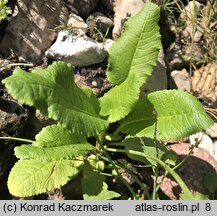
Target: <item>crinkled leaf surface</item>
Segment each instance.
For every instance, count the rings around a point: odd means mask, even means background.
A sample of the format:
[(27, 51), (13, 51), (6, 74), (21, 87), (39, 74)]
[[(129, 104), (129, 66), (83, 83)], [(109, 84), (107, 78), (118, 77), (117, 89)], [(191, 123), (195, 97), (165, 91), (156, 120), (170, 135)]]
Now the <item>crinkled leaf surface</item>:
[(16, 196), (30, 196), (48, 191), (62, 185), (66, 184), (71, 178), (75, 177), (79, 173), (78, 169), (83, 163), (82, 158), (77, 157), (85, 155), (93, 149), (92, 145), (88, 143), (76, 143), (81, 141), (78, 136), (73, 134), (61, 125), (53, 125), (44, 128), (36, 137), (36, 141), (31, 145), (22, 145), (15, 148), (15, 155), (20, 159), (11, 170), (8, 180), (8, 185), (10, 193)]
[(158, 22), (160, 10), (158, 6), (152, 3), (147, 3), (139, 13), (128, 20), (125, 26), (125, 31), (116, 43), (115, 42), (109, 51), (108, 78), (114, 87), (100, 99), (101, 110), (100, 114), (104, 116), (109, 116), (108, 121), (113, 122), (117, 121), (126, 116), (132, 109), (138, 99), (140, 92), (140, 87), (146, 82), (147, 78), (151, 75), (153, 68), (156, 64), (158, 53), (161, 46)]
[(44, 148), (38, 147), (31, 145), (23, 145), (15, 148), (15, 154), (17, 158), (24, 159), (34, 159), (38, 161), (50, 161), (64, 159), (73, 159), (86, 154), (92, 150), (93, 150), (93, 146), (87, 143), (83, 144), (69, 144), (53, 147), (48, 147)]
[(79, 172), (77, 168), (83, 163), (79, 161), (74, 163), (70, 160), (64, 160), (45, 162), (46, 161), (24, 160), (19, 160), (14, 166), (11, 171), (8, 178), (8, 185), (9, 191), (12, 195), (20, 197), (25, 197), (34, 195), (46, 192), (53, 189), (63, 185), (67, 183), (70, 179), (76, 176)]
[(62, 143), (69, 144), (86, 143), (86, 137), (81, 136), (73, 133), (71, 131), (59, 124), (57, 125), (53, 125), (45, 127), (37, 134), (35, 138), (37, 140), (31, 145), (39, 147), (51, 147), (60, 146), (64, 144)]
[(117, 131), (117, 132), (121, 131), (128, 134), (132, 137), (136, 136), (139, 137), (152, 137), (153, 139), (154, 133), (155, 124), (157, 121), (157, 132), (156, 136), (158, 140), (167, 140), (180, 138), (185, 137), (203, 130), (211, 126), (213, 123), (212, 119), (208, 116), (199, 101), (195, 97), (188, 93), (178, 90), (164, 90), (151, 93), (145, 98), (139, 100), (130, 114), (124, 119), (120, 121), (120, 126)]
[(55, 62), (47, 68), (42, 70), (33, 70), (30, 74), (20, 69), (14, 71), (13, 75), (3, 80), (9, 93), (16, 99), (24, 103), (38, 108), (45, 114), (64, 125), (75, 133), (82, 135), (91, 136), (97, 134), (103, 130), (108, 126), (108, 122), (100, 118), (98, 111), (99, 111), (99, 104), (97, 99), (91, 91), (83, 90), (76, 85), (74, 81), (74, 69), (70, 64), (66, 64), (62, 62)]
[(75, 135), (61, 125), (53, 125), (44, 128), (36, 137), (36, 141), (31, 145), (22, 145), (15, 148), (15, 154), (17, 158), (24, 159), (33, 159), (41, 161), (48, 161), (64, 159), (73, 159), (80, 156), (84, 155), (94, 149), (92, 145), (86, 142), (81, 143), (77, 143), (77, 141), (80, 141), (78, 135)]

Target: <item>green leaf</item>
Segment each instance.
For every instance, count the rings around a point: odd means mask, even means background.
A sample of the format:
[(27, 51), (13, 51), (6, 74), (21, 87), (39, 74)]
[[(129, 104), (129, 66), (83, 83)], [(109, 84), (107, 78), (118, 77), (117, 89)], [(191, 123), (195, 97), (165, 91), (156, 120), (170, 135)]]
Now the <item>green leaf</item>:
[(168, 140), (182, 138), (198, 132), (210, 127), (213, 123), (212, 119), (208, 116), (199, 101), (195, 97), (188, 93), (178, 90), (164, 90), (151, 93), (146, 97), (139, 100), (130, 114), (124, 119), (120, 121), (120, 127), (118, 128), (117, 133), (121, 131), (121, 132), (129, 134), (129, 136), (134, 137), (144, 137), (144, 136), (153, 138), (154, 136), (155, 123), (157, 122), (157, 126), (156, 137), (159, 140)]
[(9, 191), (12, 195), (20, 197), (26, 197), (43, 193), (66, 184), (66, 183), (78, 174), (78, 167), (83, 163), (79, 161), (75, 162), (68, 160), (55, 161), (47, 162), (43, 162), (32, 160), (19, 160), (12, 169), (9, 175), (8, 180), (8, 185)]
[(158, 53), (161, 46), (158, 22), (160, 12), (160, 8), (155, 4), (151, 3), (147, 3), (141, 11), (136, 15), (130, 18), (126, 23), (124, 32), (120, 38), (112, 46), (109, 51), (108, 78), (114, 87), (100, 99), (101, 110), (100, 114), (104, 116), (109, 116), (108, 121), (113, 122), (117, 121), (126, 116), (132, 109), (139, 97), (140, 91), (140, 87), (145, 83), (152, 72), (153, 68), (156, 64)]
[[(95, 148), (90, 143), (76, 143), (83, 141), (85, 138), (80, 138), (69, 131), (61, 125), (53, 125), (44, 128), (36, 137), (36, 141), (29, 145), (22, 145), (15, 148), (15, 155), (20, 159), (11, 170), (8, 180), (8, 185), (10, 193), (16, 196), (30, 196), (48, 191), (55, 188), (66, 184), (69, 180), (77, 175), (79, 171), (78, 169), (83, 163), (83, 158), (79, 156), (85, 155)], [(76, 159), (74, 160), (68, 160), (70, 159)]]
[[(121, 146), (124, 146), (126, 150), (131, 150), (135, 151), (142, 152), (150, 156), (161, 158), (162, 158), (163, 155), (169, 152), (169, 150), (162, 144), (158, 142), (156, 143), (158, 151), (156, 149), (154, 141), (154, 140), (147, 138), (128, 138), (130, 139), (125, 139), (124, 141), (120, 143)], [(144, 162), (144, 161), (148, 164), (156, 165), (156, 162), (151, 159), (133, 155), (128, 152), (127, 153), (128, 157), (136, 161)], [(118, 145), (119, 143), (115, 143)]]
[(90, 176), (82, 178), (82, 182), (81, 180), (82, 186), (83, 196), (84, 200), (108, 200), (119, 197), (121, 195), (113, 191), (109, 191), (108, 189), (108, 185), (103, 181), (105, 181), (105, 177), (98, 173), (95, 173), (91, 176)]
[(38, 161), (50, 161), (64, 159), (73, 159), (83, 155), (85, 155), (89, 152), (94, 149), (92, 145), (91, 145), (87, 143), (85, 144), (68, 144), (55, 147), (48, 147), (44, 148), (38, 147), (31, 145), (24, 145), (17, 147), (15, 147), (15, 154), (17, 158), (24, 159), (34, 159)]
[(95, 148), (92, 145), (86, 142), (80, 143), (76, 143), (80, 139), (61, 125), (53, 125), (44, 128), (36, 137), (36, 141), (31, 145), (22, 145), (15, 148), (15, 154), (18, 158), (23, 159), (34, 159), (40, 161), (48, 161), (64, 159), (73, 159), (85, 155), (89, 152)]
[(53, 125), (45, 127), (37, 134), (35, 138), (36, 140), (32, 145), (39, 147), (51, 147), (60, 146), (64, 144), (62, 143), (69, 144), (86, 143), (86, 137), (74, 134), (70, 131), (61, 125), (57, 124), (59, 125)]
[(47, 114), (51, 118), (58, 121), (72, 131), (72, 132), (80, 135), (89, 136), (95, 135), (104, 130), (108, 126), (108, 122), (100, 118), (99, 113), (99, 102), (92, 92), (79, 88), (74, 81), (74, 68), (72, 65), (61, 62), (55, 62), (47, 68), (42, 70), (33, 70), (32, 73), (27, 73), (20, 69), (14, 71), (13, 75), (3, 80), (9, 93), (16, 99), (24, 103), (37, 108), (41, 110), (43, 114)]

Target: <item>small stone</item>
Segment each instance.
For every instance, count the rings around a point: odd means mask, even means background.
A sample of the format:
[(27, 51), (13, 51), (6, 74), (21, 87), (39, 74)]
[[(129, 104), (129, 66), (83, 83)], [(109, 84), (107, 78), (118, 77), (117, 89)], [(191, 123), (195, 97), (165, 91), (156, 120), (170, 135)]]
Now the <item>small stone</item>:
[(95, 80), (93, 81), (92, 81), (91, 85), (95, 88), (99, 87), (98, 86), (97, 82)]
[(69, 19), (67, 24), (67, 28), (70, 28), (72, 30), (80, 30), (82, 35), (82, 32), (84, 35), (87, 31), (88, 26), (87, 25), (81, 17), (76, 15), (77, 14), (72, 13), (69, 15)]
[(95, 31), (99, 31), (102, 34), (106, 34), (111, 27), (113, 26), (113, 21), (109, 18), (102, 14), (102, 13), (97, 12), (92, 14), (87, 18), (87, 20), (86, 21), (88, 26), (91, 33)]
[(191, 88), (191, 81), (189, 75), (189, 74), (186, 69), (181, 69), (183, 70), (175, 70), (171, 72), (171, 76), (174, 82), (178, 89), (180, 89), (184, 91), (190, 92)]
[(206, 128), (206, 133), (212, 138), (217, 138), (217, 123), (214, 123), (214, 125), (207, 129)]

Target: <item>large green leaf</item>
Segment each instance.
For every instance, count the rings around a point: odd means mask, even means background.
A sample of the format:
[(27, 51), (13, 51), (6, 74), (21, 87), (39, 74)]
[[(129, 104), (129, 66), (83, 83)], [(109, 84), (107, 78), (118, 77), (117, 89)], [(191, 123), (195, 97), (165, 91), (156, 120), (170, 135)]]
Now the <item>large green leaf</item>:
[(61, 62), (55, 62), (47, 68), (42, 70), (33, 70), (32, 73), (27, 73), (20, 69), (14, 71), (13, 75), (3, 80), (9, 93), (16, 99), (20, 100), (23, 103), (39, 108), (44, 114), (48, 114), (49, 117), (58, 121), (77, 134), (89, 136), (97, 134), (103, 130), (108, 126), (108, 122), (100, 118), (98, 111), (99, 111), (99, 102), (92, 92), (87, 90), (83, 90), (76, 85), (74, 81), (74, 69), (72, 65)]
[(161, 46), (158, 22), (160, 10), (158, 6), (152, 3), (147, 3), (139, 13), (128, 20), (125, 26), (125, 31), (116, 43), (110, 48), (109, 52), (108, 75), (109, 80), (114, 87), (100, 99), (101, 110), (100, 114), (104, 116), (109, 116), (108, 120), (111, 122), (117, 121), (126, 116), (132, 109), (138, 99), (140, 92), (140, 87), (145, 83), (152, 72), (153, 68), (156, 64), (158, 53)]
[(124, 119), (120, 121), (120, 126), (117, 131), (118, 132), (120, 131), (128, 134), (133, 137), (154, 137), (154, 131), (156, 122), (157, 124), (156, 138), (159, 140), (167, 140), (180, 138), (189, 136), (190, 135), (203, 130), (211, 126), (213, 123), (212, 119), (208, 116), (203, 108), (200, 103), (195, 97), (188, 93), (178, 90), (164, 90), (151, 93), (145, 98), (139, 100), (130, 114)]
[(47, 162), (43, 161), (27, 160), (20, 160), (15, 164), (10, 173), (8, 179), (8, 185), (9, 191), (12, 195), (20, 197), (25, 197), (34, 195), (46, 192), (53, 189), (65, 184), (74, 177), (78, 174), (78, 167), (83, 163), (79, 161), (74, 162), (70, 160), (64, 160)]
[(36, 137), (36, 141), (31, 145), (22, 145), (15, 148), (15, 154), (18, 158), (23, 159), (32, 159), (40, 161), (48, 161), (64, 159), (73, 159), (86, 154), (95, 148), (92, 145), (86, 142), (81, 143), (77, 143), (78, 137), (73, 134), (61, 125), (53, 125), (44, 128)]
[(95, 148), (92, 145), (86, 142), (80, 143), (84, 138), (80, 138), (69, 131), (61, 125), (53, 125), (44, 128), (36, 137), (36, 141), (29, 145), (22, 145), (15, 148), (15, 155), (20, 159), (11, 170), (8, 181), (9, 192), (16, 196), (29, 196), (45, 192), (67, 183), (70, 179), (78, 174), (78, 170), (77, 168), (83, 164), (83, 158), (79, 156), (85, 155)]
[(38, 147), (31, 145), (23, 145), (15, 148), (15, 156), (21, 159), (34, 159), (38, 161), (50, 161), (64, 159), (72, 159), (86, 154), (95, 148), (91, 145), (87, 143), (85, 144), (68, 144), (55, 147), (48, 147), (44, 148)]

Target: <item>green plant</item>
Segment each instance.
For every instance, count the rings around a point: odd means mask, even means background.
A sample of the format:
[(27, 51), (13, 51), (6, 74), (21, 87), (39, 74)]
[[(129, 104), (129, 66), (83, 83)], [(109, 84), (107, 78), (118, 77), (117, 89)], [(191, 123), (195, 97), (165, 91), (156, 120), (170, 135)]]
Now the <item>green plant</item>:
[(6, 4), (8, 3), (8, 0), (1, 0), (0, 3), (0, 21), (5, 19), (9, 19), (8, 16), (9, 15), (13, 12), (12, 11)]
[[(110, 153), (123, 153), (133, 160), (152, 167), (155, 178), (152, 198), (156, 200), (159, 187), (157, 183), (158, 172), (161, 166), (165, 171), (165, 176), (169, 174), (176, 180), (182, 189), (182, 199), (197, 199), (205, 197), (199, 194), (193, 195), (175, 171), (179, 165), (174, 154), (167, 149), (160, 141), (185, 137), (210, 126), (214, 123), (205, 112), (199, 102), (190, 94), (177, 90), (165, 90), (152, 93), (145, 96), (140, 96), (140, 90), (150, 76), (155, 65), (161, 44), (158, 24), (159, 14), (159, 7), (153, 3), (149, 3), (136, 15), (128, 20), (125, 27), (125, 31), (119, 40), (109, 49), (108, 78), (114, 87), (98, 100), (91, 90), (78, 87), (74, 81), (74, 69), (72, 65), (61, 62), (55, 62), (46, 69), (33, 70), (30, 74), (20, 69), (15, 70), (13, 75), (3, 80), (8, 91), (13, 97), (21, 102), (37, 108), (45, 115), (56, 120), (57, 124), (46, 127), (35, 137), (35, 141), (18, 139), (18, 140), (31, 143), (15, 147), (15, 154), (19, 159), (12, 169), (8, 179), (8, 186), (11, 194), (23, 197), (45, 192), (65, 184), (80, 173), (82, 177), (81, 183), (84, 199), (111, 199), (121, 196), (117, 192), (109, 190), (105, 179), (116, 176), (130, 190), (133, 199), (140, 199), (135, 191), (123, 177), (121, 172), (122, 168), (131, 175), (140, 187), (143, 195), (151, 198), (146, 186), (125, 164), (116, 162)], [(106, 131), (113, 122), (119, 122), (120, 126), (111, 134)], [(93, 136), (97, 139), (95, 145), (88, 143), (86, 138)], [(126, 134), (125, 140), (119, 135)]]

